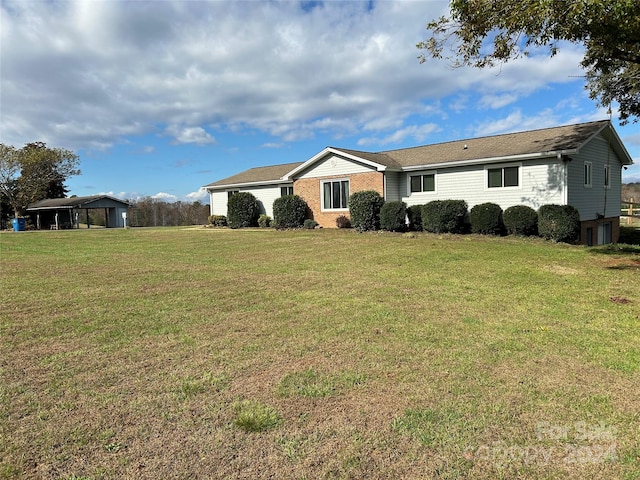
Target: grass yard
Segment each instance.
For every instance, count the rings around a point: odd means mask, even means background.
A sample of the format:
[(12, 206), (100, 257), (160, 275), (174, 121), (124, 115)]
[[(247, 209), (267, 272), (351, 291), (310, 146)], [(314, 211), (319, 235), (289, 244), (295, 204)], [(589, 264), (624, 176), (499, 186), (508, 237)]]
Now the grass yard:
[(290, 231), (167, 228), (6, 233), (0, 234), (0, 478), (89, 479), (143, 478), (414, 479), (484, 479), (543, 478), (640, 479), (640, 247), (579, 247), (508, 237), (364, 234), (343, 230)]

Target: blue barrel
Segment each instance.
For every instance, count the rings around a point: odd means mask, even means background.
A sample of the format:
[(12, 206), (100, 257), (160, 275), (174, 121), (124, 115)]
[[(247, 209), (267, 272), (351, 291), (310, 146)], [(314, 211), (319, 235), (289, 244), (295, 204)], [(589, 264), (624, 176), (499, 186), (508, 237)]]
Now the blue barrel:
[(13, 226), (13, 230), (16, 232), (21, 231), (25, 231), (25, 229), (26, 223), (24, 218), (15, 218), (12, 220)]

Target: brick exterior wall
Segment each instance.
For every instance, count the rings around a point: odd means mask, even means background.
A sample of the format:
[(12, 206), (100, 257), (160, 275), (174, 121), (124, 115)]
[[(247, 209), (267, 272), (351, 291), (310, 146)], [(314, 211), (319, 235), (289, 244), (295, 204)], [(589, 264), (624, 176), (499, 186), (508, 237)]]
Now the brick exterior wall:
[[(587, 245), (597, 245), (598, 237), (598, 229), (599, 225), (609, 222), (611, 223), (611, 240), (614, 244), (618, 241), (620, 234), (620, 217), (611, 217), (598, 220), (581, 221), (581, 228), (580, 243)], [(591, 237), (590, 242), (587, 236), (587, 229), (591, 227)]]
[[(318, 222), (323, 228), (336, 228), (336, 218), (341, 215), (349, 216), (349, 210), (342, 210), (334, 212), (322, 212), (321, 181), (336, 179), (346, 179), (344, 175), (339, 176), (330, 176), (318, 178), (302, 178), (294, 181), (294, 193), (304, 199), (307, 203), (311, 211), (311, 218)], [(384, 173), (380, 172), (369, 172), (365, 173), (353, 174), (348, 176), (350, 183), (350, 194), (360, 191), (369, 190), (377, 191), (380, 195), (384, 197)]]

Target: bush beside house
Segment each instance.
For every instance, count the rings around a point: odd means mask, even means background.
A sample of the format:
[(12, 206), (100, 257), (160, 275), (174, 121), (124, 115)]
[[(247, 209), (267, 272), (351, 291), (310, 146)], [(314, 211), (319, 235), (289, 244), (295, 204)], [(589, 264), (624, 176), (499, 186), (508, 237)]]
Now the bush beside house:
[(494, 235), (502, 235), (504, 231), (503, 217), (503, 212), (501, 207), (494, 203), (489, 202), (480, 204), (474, 206), (469, 213), (471, 228), (472, 233)]
[(400, 232), (406, 230), (406, 212), (407, 208), (405, 202), (399, 201), (391, 201), (383, 204), (380, 210), (380, 226), (383, 230)]
[(385, 201), (378, 192), (371, 190), (366, 190), (353, 193), (349, 198), (349, 208), (351, 225), (355, 229), (360, 232), (375, 230), (380, 229), (380, 211)]
[(239, 192), (234, 194), (229, 198), (227, 206), (227, 220), (228, 226), (234, 229), (241, 228), (252, 227), (257, 226), (257, 222), (260, 214), (260, 206), (255, 196), (248, 192)]
[(576, 243), (580, 236), (580, 216), (578, 211), (575, 207), (568, 205), (556, 205), (552, 204), (541, 206), (538, 211), (538, 229), (540, 237), (558, 242), (571, 243)]
[(273, 225), (277, 228), (281, 229), (292, 228), (299, 228), (303, 226), (309, 208), (306, 202), (298, 195), (286, 195), (276, 199), (273, 204), (273, 212), (274, 216)]
[(536, 236), (538, 233), (538, 213), (531, 207), (524, 205), (516, 205), (507, 208), (503, 213), (503, 220), (507, 233), (511, 235), (528, 236)]
[(462, 200), (437, 200), (428, 203), (422, 206), (421, 218), (424, 231), (435, 233), (464, 233), (468, 230), (467, 225), (468, 207), (466, 201)]

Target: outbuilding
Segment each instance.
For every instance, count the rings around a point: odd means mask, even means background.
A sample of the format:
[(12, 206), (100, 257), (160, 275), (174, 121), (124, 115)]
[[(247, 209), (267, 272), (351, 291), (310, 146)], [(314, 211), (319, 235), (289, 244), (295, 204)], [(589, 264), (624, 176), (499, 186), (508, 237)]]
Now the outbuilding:
[(35, 215), (35, 224), (37, 229), (48, 229), (79, 228), (81, 217), (84, 217), (84, 222), (90, 227), (89, 210), (104, 209), (107, 228), (125, 227), (127, 223), (126, 215), (131, 206), (129, 203), (107, 195), (98, 195), (94, 196), (46, 199), (30, 204), (26, 211)]

